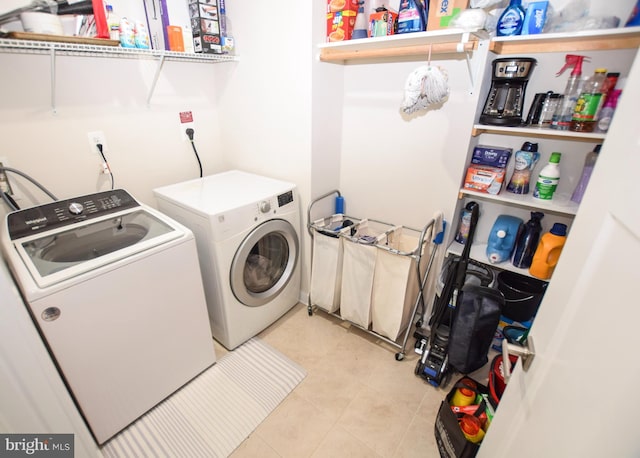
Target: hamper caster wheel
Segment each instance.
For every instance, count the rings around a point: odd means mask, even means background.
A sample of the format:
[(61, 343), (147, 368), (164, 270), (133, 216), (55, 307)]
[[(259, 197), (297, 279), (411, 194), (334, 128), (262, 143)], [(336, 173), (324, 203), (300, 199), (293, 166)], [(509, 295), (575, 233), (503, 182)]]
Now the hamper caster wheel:
[(396, 361), (402, 361), (404, 358), (404, 353), (399, 352), (395, 354), (395, 357)]

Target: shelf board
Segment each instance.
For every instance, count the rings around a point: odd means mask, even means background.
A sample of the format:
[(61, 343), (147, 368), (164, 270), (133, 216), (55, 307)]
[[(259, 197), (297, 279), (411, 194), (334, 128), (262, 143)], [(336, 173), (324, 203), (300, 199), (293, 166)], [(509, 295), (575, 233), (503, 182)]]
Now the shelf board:
[(459, 198), (466, 196), (483, 200), (515, 205), (519, 207), (537, 210), (544, 212), (550, 212), (563, 215), (575, 216), (580, 205), (571, 201), (569, 195), (559, 194), (555, 194), (551, 201), (543, 201), (533, 198), (531, 193), (524, 195), (511, 193), (504, 190), (499, 194), (495, 195), (473, 191), (462, 188), (459, 192)]
[(170, 51), (149, 49), (123, 48), (119, 46), (108, 46), (89, 44), (62, 42), (9, 39), (0, 39), (0, 52), (30, 54), (49, 54), (53, 52), (57, 55), (66, 55), (92, 57), (128, 58), (149, 59), (162, 59), (176, 61), (207, 62), (212, 63), (233, 61), (238, 60), (236, 56), (220, 54), (189, 53)]
[[(507, 261), (495, 264), (491, 263), (486, 255), (487, 243), (478, 243), (474, 242), (471, 247), (470, 254), (470, 258), (474, 260), (495, 268), (508, 271), (514, 272), (527, 277), (535, 278), (529, 272), (528, 268), (518, 268), (512, 265), (510, 261)], [(463, 253), (464, 245), (457, 242), (453, 241), (447, 249), (447, 252), (459, 256)]]
[(332, 42), (320, 44), (320, 60), (326, 62), (341, 62), (349, 60), (411, 56), (422, 56), (426, 59), (430, 52), (434, 54), (466, 52), (472, 51), (476, 48), (478, 37), (471, 32), (453, 28), (443, 30), (411, 33), (351, 40), (339, 42)]
[(573, 52), (597, 50), (629, 49), (640, 47), (640, 27), (622, 27), (613, 29), (589, 30), (565, 33), (545, 33), (541, 34), (510, 37), (495, 37), (491, 39), (489, 50), (497, 54), (516, 54), (550, 52)]
[(564, 140), (594, 142), (602, 141), (606, 138), (606, 133), (588, 133), (568, 131), (557, 130), (549, 128), (529, 127), (513, 127), (495, 126), (480, 124), (474, 124), (472, 131), (472, 136), (477, 136), (484, 133), (491, 133), (505, 135), (526, 136), (540, 138), (547, 138)]

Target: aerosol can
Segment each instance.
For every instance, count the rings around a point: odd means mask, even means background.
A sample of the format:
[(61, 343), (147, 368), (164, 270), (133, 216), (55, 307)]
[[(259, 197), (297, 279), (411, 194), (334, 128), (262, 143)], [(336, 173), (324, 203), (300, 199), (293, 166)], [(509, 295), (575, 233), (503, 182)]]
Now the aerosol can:
[(572, 71), (566, 85), (563, 97), (556, 111), (553, 115), (550, 127), (554, 129), (563, 130), (569, 130), (574, 109), (577, 101), (582, 91), (583, 82), (582, 75), (582, 63), (586, 60), (588, 61), (589, 57), (580, 55), (567, 54), (565, 58), (565, 64), (561, 70), (555, 76), (560, 76), (568, 67), (573, 67)]

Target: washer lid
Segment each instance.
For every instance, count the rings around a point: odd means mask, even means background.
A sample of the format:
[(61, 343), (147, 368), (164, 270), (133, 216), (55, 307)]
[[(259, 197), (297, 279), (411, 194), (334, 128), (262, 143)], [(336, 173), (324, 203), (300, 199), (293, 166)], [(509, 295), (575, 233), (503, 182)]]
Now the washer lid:
[(16, 250), (38, 286), (43, 288), (125, 258), (180, 237), (182, 233), (143, 208), (123, 211), (68, 226), (18, 239), (13, 241)]

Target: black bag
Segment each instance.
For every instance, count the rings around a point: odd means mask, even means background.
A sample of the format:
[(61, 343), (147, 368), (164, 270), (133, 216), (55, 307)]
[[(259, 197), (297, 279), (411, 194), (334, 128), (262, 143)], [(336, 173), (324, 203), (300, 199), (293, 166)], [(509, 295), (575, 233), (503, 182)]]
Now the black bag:
[[(456, 390), (460, 387), (468, 387), (468, 385), (461, 382), (466, 379), (471, 380), (477, 386), (476, 391), (481, 394), (487, 394), (487, 387), (468, 377), (462, 377), (453, 387), (446, 397), (441, 403), (435, 422), (435, 426), (434, 430), (437, 447), (442, 458), (470, 458), (475, 457), (479, 449), (479, 444), (471, 442), (466, 438), (459, 425), (459, 415), (455, 413), (450, 406), (450, 402)], [(474, 415), (479, 416), (485, 412), (486, 404), (482, 401)]]
[(488, 362), (488, 352), (498, 326), (504, 302), (504, 296), (499, 290), (487, 287), (474, 285), (465, 285), (459, 294), (448, 347), (449, 364), (460, 373), (467, 374), (480, 368)]

